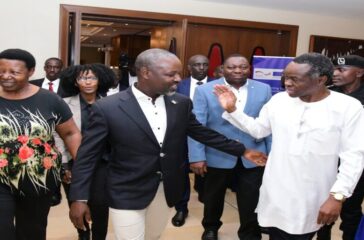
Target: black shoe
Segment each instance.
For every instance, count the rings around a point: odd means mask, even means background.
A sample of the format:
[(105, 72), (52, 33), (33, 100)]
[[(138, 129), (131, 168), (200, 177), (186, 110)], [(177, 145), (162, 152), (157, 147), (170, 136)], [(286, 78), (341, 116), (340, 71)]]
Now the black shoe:
[(90, 240), (90, 231), (79, 231), (78, 236), (78, 240)]
[(202, 235), (202, 238), (200, 239), (205, 240), (218, 240), (218, 235), (217, 230), (205, 230)]
[(183, 211), (177, 211), (175, 215), (172, 219), (171, 221), (174, 226), (178, 227), (183, 226), (188, 215), (188, 210), (187, 212)]

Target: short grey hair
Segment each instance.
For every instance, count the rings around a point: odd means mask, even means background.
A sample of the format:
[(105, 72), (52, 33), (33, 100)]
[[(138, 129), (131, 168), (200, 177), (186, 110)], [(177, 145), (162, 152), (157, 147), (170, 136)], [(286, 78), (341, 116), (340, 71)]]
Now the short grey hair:
[(309, 75), (311, 79), (313, 78), (317, 78), (321, 76), (327, 76), (327, 81), (331, 81), (333, 76), (334, 68), (332, 61), (327, 57), (321, 54), (317, 53), (305, 53), (293, 59), (293, 62), (300, 64), (307, 64), (311, 66), (311, 68), (307, 74)]
[(159, 59), (166, 58), (174, 58), (179, 59), (174, 54), (166, 50), (157, 48), (153, 48), (144, 51), (137, 56), (135, 63), (135, 67), (137, 72), (139, 72), (142, 67), (146, 67), (149, 68), (158, 65)]

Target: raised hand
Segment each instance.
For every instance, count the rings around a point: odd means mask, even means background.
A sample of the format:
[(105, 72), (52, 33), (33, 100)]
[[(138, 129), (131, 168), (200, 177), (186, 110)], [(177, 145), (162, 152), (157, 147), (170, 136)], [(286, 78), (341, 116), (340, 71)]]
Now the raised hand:
[(222, 108), (224, 108), (228, 113), (233, 112), (237, 109), (236, 108), (235, 104), (237, 99), (236, 98), (235, 94), (230, 90), (228, 86), (219, 84), (218, 84), (214, 86), (214, 93), (218, 98), (220, 104)]
[(246, 149), (243, 155), (243, 157), (252, 162), (258, 166), (265, 166), (265, 165), (267, 161), (267, 155), (261, 152), (249, 149)]

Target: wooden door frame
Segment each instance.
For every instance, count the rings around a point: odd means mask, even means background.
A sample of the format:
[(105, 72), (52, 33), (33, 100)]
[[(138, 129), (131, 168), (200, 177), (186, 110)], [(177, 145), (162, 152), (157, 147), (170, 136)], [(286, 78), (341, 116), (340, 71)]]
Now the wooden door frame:
[(67, 67), (68, 65), (68, 57), (69, 17), (70, 13), (75, 13), (75, 62), (78, 63), (80, 56), (80, 51), (81, 17), (83, 13), (111, 16), (118, 16), (150, 20), (156, 20), (179, 21), (183, 22), (182, 27), (182, 32), (183, 40), (181, 44), (181, 56), (179, 56), (183, 64), (186, 60), (186, 45), (188, 23), (199, 24), (205, 24), (219, 26), (267, 30), (288, 31), (290, 32), (290, 37), (289, 56), (295, 56), (296, 54), (298, 31), (299, 27), (295, 25), (280, 24), (259, 22), (238, 20), (205, 17), (201, 17), (185, 15), (171, 14), (151, 12), (140, 11), (120, 9), (105, 8), (84, 6), (70, 5), (60, 4), (60, 17), (59, 40), (59, 55)]

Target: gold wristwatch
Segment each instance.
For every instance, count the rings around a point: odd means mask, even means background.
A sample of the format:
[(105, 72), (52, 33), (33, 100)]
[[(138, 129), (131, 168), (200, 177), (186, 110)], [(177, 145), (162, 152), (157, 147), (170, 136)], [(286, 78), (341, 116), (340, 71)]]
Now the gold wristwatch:
[(343, 202), (347, 199), (346, 198), (342, 193), (338, 193), (332, 192), (330, 194), (332, 195), (334, 199), (338, 201)]

